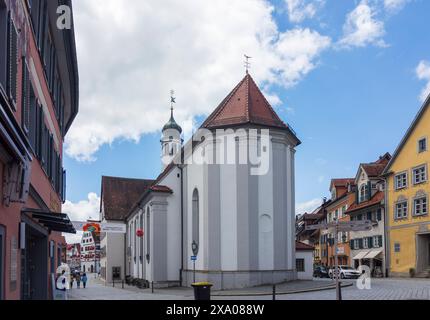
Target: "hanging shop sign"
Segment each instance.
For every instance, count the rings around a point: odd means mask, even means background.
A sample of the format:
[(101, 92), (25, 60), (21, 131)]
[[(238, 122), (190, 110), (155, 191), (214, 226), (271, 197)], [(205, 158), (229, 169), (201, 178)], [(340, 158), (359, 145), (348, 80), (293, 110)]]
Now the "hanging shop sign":
[(74, 227), (77, 231), (92, 232), (98, 234), (101, 232), (104, 233), (126, 233), (126, 226), (125, 224), (117, 223), (110, 223), (88, 222), (80, 222), (74, 221), (76, 222), (72, 222), (72, 223)]

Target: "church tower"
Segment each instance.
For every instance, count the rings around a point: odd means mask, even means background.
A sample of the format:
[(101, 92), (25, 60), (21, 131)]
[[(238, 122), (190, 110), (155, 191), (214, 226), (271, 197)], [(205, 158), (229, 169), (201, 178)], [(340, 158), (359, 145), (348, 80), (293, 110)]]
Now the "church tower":
[(162, 130), (161, 148), (162, 150), (161, 154), (161, 158), (163, 169), (165, 169), (181, 149), (182, 141), (181, 137), (182, 129), (176, 122), (173, 115), (173, 104), (175, 103), (175, 99), (173, 95), (174, 93), (172, 89), (171, 96), (171, 115), (170, 119), (164, 126)]

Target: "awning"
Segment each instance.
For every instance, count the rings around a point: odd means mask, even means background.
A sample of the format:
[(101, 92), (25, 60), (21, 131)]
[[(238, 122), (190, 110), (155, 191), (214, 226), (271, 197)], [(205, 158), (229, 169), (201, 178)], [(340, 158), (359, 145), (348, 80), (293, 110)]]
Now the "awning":
[(363, 258), (368, 259), (373, 259), (378, 256), (378, 255), (382, 253), (382, 249), (378, 250), (373, 250), (369, 251), (369, 253)]
[(32, 219), (37, 219), (38, 222), (51, 231), (55, 231), (60, 232), (76, 234), (76, 231), (67, 214), (61, 213), (56, 213), (49, 211), (42, 210), (36, 209), (23, 209), (22, 212), (24, 213), (31, 214)]
[(354, 255), (353, 260), (359, 260), (364, 258), (369, 252), (367, 251), (363, 251), (359, 252), (355, 257)]

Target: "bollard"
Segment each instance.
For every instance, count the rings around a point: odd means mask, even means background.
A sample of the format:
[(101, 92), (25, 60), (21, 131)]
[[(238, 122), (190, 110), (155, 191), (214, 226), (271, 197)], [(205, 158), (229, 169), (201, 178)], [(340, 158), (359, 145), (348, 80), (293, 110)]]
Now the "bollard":
[(273, 285), (272, 292), (272, 300), (276, 300), (276, 285)]
[(151, 290), (153, 294), (154, 292), (154, 284), (152, 280), (151, 285)]

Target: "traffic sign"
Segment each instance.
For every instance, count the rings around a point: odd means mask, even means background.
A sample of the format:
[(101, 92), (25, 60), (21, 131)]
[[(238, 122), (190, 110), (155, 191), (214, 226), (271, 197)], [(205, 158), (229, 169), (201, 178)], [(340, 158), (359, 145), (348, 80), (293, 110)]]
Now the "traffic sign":
[(191, 261), (196, 261), (197, 260), (197, 256), (191, 256)]

